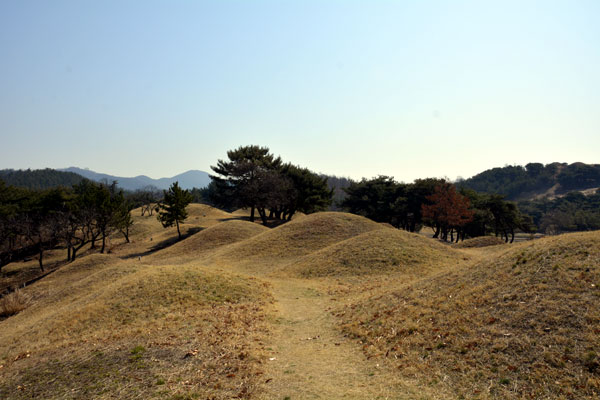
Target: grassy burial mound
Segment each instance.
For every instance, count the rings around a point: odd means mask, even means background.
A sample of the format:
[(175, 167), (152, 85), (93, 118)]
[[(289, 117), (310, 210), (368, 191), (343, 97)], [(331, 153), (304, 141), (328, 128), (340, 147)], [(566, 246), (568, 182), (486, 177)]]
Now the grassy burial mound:
[(188, 238), (152, 255), (148, 258), (149, 262), (154, 262), (160, 260), (176, 260), (180, 262), (200, 257), (223, 246), (248, 239), (270, 229), (258, 224), (240, 220), (230, 220), (212, 226), (195, 234)]
[(480, 236), (482, 237), (477, 237), (465, 240), (461, 242), (452, 245), (455, 248), (477, 248), (491, 246), (506, 244), (504, 240), (498, 237), (492, 236)]
[(159, 266), (147, 267), (139, 263), (125, 262), (110, 256), (92, 255), (67, 266), (50, 276), (61, 284), (45, 279), (23, 290), (33, 301), (30, 307), (0, 323), (0, 398), (207, 398), (224, 399), (249, 397), (258, 390), (258, 380), (262, 371), (262, 340), (265, 335), (263, 302), (270, 297), (263, 286), (256, 281), (232, 275), (214, 274), (186, 266)]
[[(177, 242), (177, 237), (176, 228), (169, 228), (165, 229), (157, 219), (157, 214), (141, 216), (141, 209), (132, 210), (132, 215), (134, 223), (130, 230), (130, 237), (131, 243), (125, 243), (121, 234), (116, 233), (111, 236), (111, 246), (109, 246), (111, 252), (122, 257), (130, 257), (145, 256), (170, 246)], [(233, 218), (232, 215), (226, 212), (204, 204), (191, 204), (187, 206), (188, 216), (184, 223), (180, 225), (183, 236), (188, 236), (197, 232), (202, 229), (207, 228)]]
[(303, 216), (283, 225), (223, 249), (215, 254), (215, 261), (248, 266), (255, 271), (266, 268), (271, 271), (275, 265), (279, 266), (296, 258), (316, 251), (333, 244), (372, 230), (385, 229), (381, 225), (366, 218), (348, 213), (328, 212), (323, 212)]
[(443, 266), (458, 264), (464, 256), (444, 245), (418, 235), (395, 229), (379, 229), (360, 234), (349, 239), (337, 243), (303, 257), (289, 267), (290, 269), (304, 277), (352, 275), (360, 275), (376, 273), (399, 272), (410, 275), (419, 276)]
[(517, 245), (500, 257), (417, 281), (407, 286), (352, 305), (338, 314), (344, 322), (343, 329), (347, 334), (360, 339), (367, 354), (389, 364), (403, 379), (416, 379), (426, 385), (432, 385), (449, 398), (563, 398), (568, 399), (597, 398), (600, 394), (600, 239), (600, 232), (565, 235)]
[[(205, 228), (236, 217), (231, 214), (208, 205), (200, 204), (189, 204), (186, 209), (189, 215), (182, 226), (186, 231), (191, 227), (201, 227)], [(156, 212), (151, 216), (148, 214), (141, 216), (141, 209), (139, 208), (131, 211), (134, 223), (131, 229), (131, 235), (140, 239), (161, 233), (165, 230), (157, 218)]]
[(226, 220), (237, 217), (230, 213), (208, 205), (194, 203), (188, 205), (186, 209), (188, 213), (188, 217), (185, 222), (187, 224), (198, 225), (204, 227), (212, 226)]

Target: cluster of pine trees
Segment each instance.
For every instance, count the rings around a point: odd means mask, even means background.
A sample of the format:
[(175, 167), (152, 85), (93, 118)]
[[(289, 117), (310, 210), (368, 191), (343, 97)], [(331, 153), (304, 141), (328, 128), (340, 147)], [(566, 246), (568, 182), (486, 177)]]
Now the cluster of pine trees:
[(6, 185), (0, 180), (0, 269), (11, 262), (35, 255), (38, 257), (40, 268), (44, 271), (43, 256), (45, 251), (59, 246), (67, 248), (67, 260), (75, 260), (78, 251), (89, 243), (93, 248), (100, 244), (100, 253), (106, 250), (106, 238), (113, 232), (120, 231), (129, 242), (129, 229), (133, 222), (130, 215), (131, 205), (126, 199), (122, 191), (117, 188), (116, 183), (109, 185), (83, 180), (69, 188), (60, 187), (43, 190), (31, 190)]
[(211, 176), (212, 181), (207, 189), (206, 194), (212, 204), (228, 209), (243, 207), (251, 210), (251, 221), (255, 220), (255, 211), (259, 215), (265, 226), (270, 218), (282, 221), (291, 219), (296, 212), (310, 213), (327, 209), (332, 200), (332, 191), (328, 188), (326, 179), (311, 171), (282, 161), (280, 157), (276, 157), (265, 147), (251, 145), (241, 147), (227, 152), (228, 160), (218, 160), (217, 165), (211, 167), (215, 174)]
[(345, 189), (347, 194), (341, 205), (346, 211), (361, 215), (379, 222), (384, 222), (411, 232), (418, 231), (424, 225), (434, 228), (434, 237), (446, 240), (458, 241), (467, 237), (483, 236), (491, 233), (504, 237), (506, 241), (513, 241), (516, 230), (528, 232), (533, 228), (531, 218), (521, 213), (515, 203), (507, 201), (500, 195), (481, 194), (469, 189), (457, 189), (453, 184), (442, 179), (419, 179), (409, 184), (396, 182), (392, 177), (381, 176), (376, 178), (355, 182)]

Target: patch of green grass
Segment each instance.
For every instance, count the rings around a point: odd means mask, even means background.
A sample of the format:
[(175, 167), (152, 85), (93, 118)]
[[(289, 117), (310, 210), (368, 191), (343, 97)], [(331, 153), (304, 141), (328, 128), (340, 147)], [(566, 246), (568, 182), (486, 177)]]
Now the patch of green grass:
[(142, 358), (143, 354), (146, 350), (143, 346), (139, 346), (139, 345), (135, 347), (130, 351), (131, 356), (130, 359), (132, 361), (137, 361)]

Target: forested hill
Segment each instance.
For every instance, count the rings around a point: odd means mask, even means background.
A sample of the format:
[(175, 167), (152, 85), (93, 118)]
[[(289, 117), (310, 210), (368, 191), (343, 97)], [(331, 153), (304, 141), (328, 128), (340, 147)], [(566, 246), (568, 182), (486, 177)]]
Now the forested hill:
[(18, 170), (8, 169), (0, 170), (0, 180), (4, 181), (7, 185), (22, 187), (34, 190), (41, 190), (60, 186), (69, 187), (79, 183), (86, 178), (75, 173), (59, 171), (53, 169), (47, 168), (38, 170)]
[(478, 192), (493, 193), (505, 195), (509, 200), (523, 200), (548, 195), (552, 197), (572, 191), (578, 191), (600, 187), (600, 164), (586, 164), (577, 162), (572, 164), (562, 163), (553, 163), (545, 165), (538, 163), (530, 163), (524, 166), (508, 166), (487, 170), (468, 179), (458, 182), (458, 186), (472, 189)]

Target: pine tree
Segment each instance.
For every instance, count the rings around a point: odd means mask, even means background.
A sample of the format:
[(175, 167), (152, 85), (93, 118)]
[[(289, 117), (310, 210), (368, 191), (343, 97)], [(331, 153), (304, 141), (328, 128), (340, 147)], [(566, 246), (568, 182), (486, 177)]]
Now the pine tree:
[(168, 191), (164, 191), (164, 199), (159, 205), (160, 210), (159, 212), (158, 219), (162, 224), (164, 228), (176, 225), (179, 239), (181, 239), (181, 234), (179, 224), (182, 223), (187, 218), (188, 214), (186, 210), (187, 205), (192, 201), (192, 195), (186, 190), (184, 190), (179, 187), (178, 182), (174, 182), (171, 186)]
[(258, 211), (264, 223), (266, 218), (265, 211), (265, 204), (261, 204), (265, 199), (265, 186), (267, 186), (267, 180), (274, 176), (269, 172), (278, 171), (282, 164), (280, 157), (275, 157), (269, 153), (269, 148), (252, 145), (239, 147), (226, 153), (230, 161), (218, 160), (217, 165), (210, 168), (218, 175), (210, 175), (222, 197), (228, 197), (236, 199), (237, 206), (251, 208), (250, 221), (254, 221), (255, 209)]

